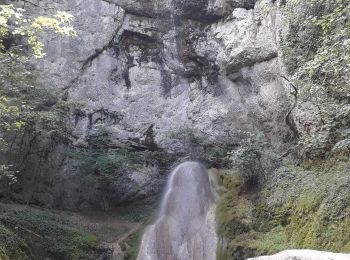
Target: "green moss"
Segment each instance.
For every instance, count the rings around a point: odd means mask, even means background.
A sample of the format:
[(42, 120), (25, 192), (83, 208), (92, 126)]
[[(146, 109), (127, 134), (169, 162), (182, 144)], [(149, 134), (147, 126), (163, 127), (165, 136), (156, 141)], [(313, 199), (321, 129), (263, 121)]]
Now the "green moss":
[(143, 234), (146, 227), (145, 225), (141, 227), (138, 230), (132, 234), (126, 239), (122, 245), (122, 248), (124, 252), (124, 259), (127, 260), (133, 260), (137, 259), (137, 256), (139, 251), (139, 247), (141, 243), (142, 237)]
[(348, 191), (350, 186), (350, 178), (348, 174), (350, 167), (350, 162), (344, 158), (331, 157), (326, 160), (310, 161), (307, 165), (295, 167), (291, 165), (282, 167), (274, 172), (273, 176), (258, 195), (247, 194), (238, 173), (228, 172), (222, 172), (220, 176), (221, 184), (224, 188), (220, 195), (220, 199), (217, 207), (218, 231), (220, 241), (217, 253), (219, 259), (243, 259), (254, 255), (271, 254), (284, 250), (294, 248), (304, 248), (337, 252), (350, 252), (350, 195)]
[(6, 260), (15, 259), (22, 260), (29, 259), (28, 256), (29, 249), (28, 249), (26, 244), (25, 243), (18, 235), (7, 228), (2, 224), (0, 222), (0, 259)]
[(81, 259), (94, 259), (93, 256), (97, 249), (97, 240), (95, 236), (72, 227), (69, 223), (63, 221), (58, 215), (52, 214), (42, 210), (33, 209), (29, 209), (12, 210), (0, 216), (0, 221), (5, 224), (0, 227), (0, 237), (5, 233), (7, 243), (2, 243), (3, 247), (1, 251), (6, 253), (13, 248), (21, 248), (15, 252), (22, 252), (23, 257), (9, 258), (12, 259), (27, 259), (28, 256), (37, 259), (43, 259), (47, 257), (51, 257), (55, 259), (70, 259), (74, 260)]
[(295, 207), (295, 213), (300, 216), (315, 212), (319, 207), (322, 201), (322, 199), (319, 194), (318, 194), (311, 190), (307, 190), (302, 193)]
[(144, 219), (144, 221), (141, 226), (126, 238), (121, 244), (122, 249), (124, 253), (124, 258), (122, 259), (129, 260), (136, 260), (137, 258), (142, 239), (142, 237), (148, 225), (152, 225), (151, 224), (154, 220), (153, 215), (146, 215)]
[(261, 255), (262, 254), (271, 254), (282, 251), (286, 249), (290, 248), (290, 244), (289, 244), (287, 235), (284, 227), (280, 226), (278, 226), (269, 231), (270, 232), (260, 234), (260, 235), (257, 239), (253, 240), (252, 239), (251, 246), (255, 248), (256, 248), (256, 250), (257, 254)]
[(303, 94), (315, 96), (325, 91), (327, 96), (336, 98), (338, 100), (343, 100), (348, 98), (349, 86), (349, 77), (346, 68), (350, 62), (348, 54), (350, 49), (350, 45), (342, 43), (348, 41), (350, 36), (350, 22), (346, 19), (346, 15), (348, 8), (348, 0), (342, 0), (334, 1), (330, 0), (298, 0), (294, 1), (288, 1), (283, 9), (287, 22), (288, 33), (282, 37), (281, 44), (284, 62), (287, 68), (289, 75), (294, 76), (296, 80), (304, 80), (303, 86), (307, 80), (318, 86), (316, 89), (310, 85)]
[[(278, 194), (282, 190), (275, 189), (270, 196), (264, 198), (272, 204), (266, 209), (270, 214), (271, 218), (268, 220), (270, 224), (278, 224), (281, 216), (284, 218), (284, 227), (288, 242), (293, 248), (306, 248), (335, 251), (340, 252), (349, 252), (348, 246), (350, 226), (349, 227), (350, 211), (348, 200), (348, 186), (350, 183), (350, 179), (348, 175), (349, 161), (341, 160), (332, 157), (327, 160), (319, 161), (319, 163), (313, 162), (308, 163), (308, 167), (307, 171), (301, 167), (289, 168), (289, 175), (298, 177), (289, 179), (285, 178), (280, 180), (275, 186), (288, 186), (288, 190), (295, 191), (295, 194), (291, 193)], [(284, 199), (284, 204), (277, 206), (275, 199), (270, 199), (286, 195)]]
[[(240, 235), (248, 233), (252, 227), (252, 219), (253, 206), (250, 200), (239, 195), (242, 187), (242, 178), (238, 172), (222, 171), (219, 176), (220, 184), (223, 188), (221, 192), (219, 201), (217, 207), (218, 234), (220, 238), (220, 242), (217, 251), (217, 259), (228, 259), (237, 253), (236, 251), (242, 248), (242, 240), (236, 240)], [(238, 254), (245, 254), (243, 251)]]
[(222, 193), (217, 207), (218, 225), (218, 234), (226, 238), (234, 238), (237, 234), (244, 233), (248, 228), (246, 223), (242, 223), (241, 215), (247, 213), (246, 205), (244, 203), (239, 197), (238, 194), (240, 189), (241, 183), (240, 176), (236, 173), (232, 173), (228, 174), (221, 174), (220, 178), (223, 186), (225, 189)]
[(155, 214), (158, 208), (159, 200), (159, 196), (154, 196), (142, 201), (135, 202), (121, 207), (118, 211), (121, 217), (128, 221), (136, 222), (140, 223), (137, 229), (134, 230), (122, 241), (120, 243), (121, 248), (124, 254), (124, 260), (135, 260), (137, 257), (142, 238), (146, 228), (154, 222), (156, 217)]

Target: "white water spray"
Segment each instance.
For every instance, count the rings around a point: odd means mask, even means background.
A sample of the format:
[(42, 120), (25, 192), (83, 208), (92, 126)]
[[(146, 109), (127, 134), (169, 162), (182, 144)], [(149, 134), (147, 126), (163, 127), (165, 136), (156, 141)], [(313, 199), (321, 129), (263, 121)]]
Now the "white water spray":
[(215, 227), (215, 208), (214, 197), (211, 190), (207, 171), (201, 164), (194, 162), (185, 162), (177, 167), (171, 174), (161, 206), (160, 214), (155, 224), (149, 227), (143, 237), (139, 254), (137, 260), (216, 260), (216, 255), (217, 237)]

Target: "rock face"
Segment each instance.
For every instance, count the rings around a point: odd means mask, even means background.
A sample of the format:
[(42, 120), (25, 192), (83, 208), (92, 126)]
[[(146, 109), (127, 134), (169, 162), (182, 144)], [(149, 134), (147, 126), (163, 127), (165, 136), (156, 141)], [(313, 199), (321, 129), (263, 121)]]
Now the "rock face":
[(211, 190), (208, 174), (204, 167), (198, 163), (194, 162), (185, 162), (177, 167), (171, 175), (162, 204), (160, 214), (155, 224), (149, 227), (143, 237), (139, 254), (137, 259), (142, 260), (146, 259), (151, 260), (165, 259), (168, 260), (185, 260), (189, 259), (196, 260), (216, 260), (216, 249), (217, 241), (215, 219), (215, 210), (214, 197)]
[[(280, 71), (278, 63), (276, 31), (273, 14), (261, 14), (261, 9), (275, 6), (270, 1), (259, 1), (255, 9), (251, 9), (255, 1), (201, 1), (155, 1), (151, 4), (147, 1), (94, 1), (71, 1), (59, 4), (46, 1), (40, 3), (73, 13), (75, 17), (75, 26), (79, 36), (75, 39), (47, 39), (46, 53), (47, 57), (37, 66), (46, 72), (55, 88), (66, 89), (68, 99), (81, 104), (81, 111), (77, 112), (73, 125), (77, 143), (83, 146), (88, 135), (98, 130), (103, 126), (110, 135), (112, 140), (140, 139), (149, 126), (154, 125), (156, 144), (170, 150), (166, 143), (165, 132), (179, 129), (188, 125), (199, 130), (213, 139), (233, 135), (237, 130), (250, 129), (255, 125), (272, 137), (278, 132), (278, 137), (283, 137), (283, 119), (287, 97), (278, 75)], [(187, 16), (186, 12), (197, 13), (200, 17), (219, 15), (215, 21), (209, 22)], [(233, 6), (229, 16), (224, 19), (220, 12), (224, 7), (227, 12), (229, 4)], [(279, 126), (278, 130), (272, 128), (272, 122)], [(255, 114), (255, 119), (248, 118), (247, 114)], [(163, 17), (167, 12), (171, 15)]]
[(275, 255), (271, 256), (264, 256), (255, 258), (251, 258), (247, 260), (327, 260), (331, 259), (336, 260), (346, 260), (350, 259), (350, 254), (339, 254), (327, 252), (323, 252), (312, 250), (287, 250), (289, 251), (284, 251)]
[[(62, 39), (49, 35), (44, 38), (46, 57), (36, 64), (43, 73), (43, 83), (61, 92), (64, 99), (77, 104), (67, 123), (72, 132), (71, 140), (73, 147), (89, 149), (91, 137), (102, 136), (107, 140), (107, 147), (131, 146), (143, 150), (159, 149), (165, 153), (186, 153), (187, 143), (177, 134), (189, 129), (213, 146), (228, 143), (233, 147), (239, 146), (242, 141), (241, 133), (247, 132), (261, 136), (261, 140), (272, 145), (277, 152), (285, 146), (284, 142), (290, 140), (291, 132), (286, 123), (286, 117), (290, 109), (291, 100), (280, 76), (283, 72), (279, 55), (277, 35), (281, 27), (278, 9), (279, 3), (271, 0), (248, 1), (202, 0), (193, 1), (175, 0), (160, 0), (154, 1), (138, 0), (128, 1), (120, 0), (56, 1), (47, 0), (43, 1), (32, 1), (34, 5), (25, 2), (24, 6), (32, 16), (49, 8), (66, 11), (75, 15), (74, 26), (79, 36), (74, 39)], [(158, 192), (164, 180), (157, 164), (128, 174), (118, 189), (114, 189), (112, 197), (117, 203)], [(53, 182), (63, 184), (63, 192), (61, 184), (53, 196), (60, 199), (50, 205), (68, 208), (76, 208), (90, 203), (92, 198), (80, 189), (81, 185), (69, 161), (65, 161), (56, 177), (62, 180)], [(52, 173), (46, 172), (41, 174), (51, 180)], [(91, 197), (96, 197), (96, 193), (90, 191)], [(145, 192), (143, 187), (152, 187)], [(42, 204), (48, 203), (37, 198)], [(147, 135), (151, 128), (152, 136)]]

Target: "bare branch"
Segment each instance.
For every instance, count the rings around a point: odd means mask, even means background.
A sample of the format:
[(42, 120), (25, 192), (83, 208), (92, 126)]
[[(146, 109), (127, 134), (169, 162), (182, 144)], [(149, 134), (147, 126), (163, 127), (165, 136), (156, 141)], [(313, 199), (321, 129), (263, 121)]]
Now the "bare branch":
[(297, 106), (299, 90), (298, 86), (294, 85), (286, 76), (282, 75), (280, 75), (280, 77), (287, 81), (292, 88), (293, 89), (293, 93), (291, 90), (291, 93), (294, 97), (294, 101), (291, 108), (290, 109), (286, 116), (285, 121), (293, 133), (294, 136), (293, 137), (298, 139), (299, 133), (296, 126), (294, 121), (291, 115), (293, 111), (296, 107)]

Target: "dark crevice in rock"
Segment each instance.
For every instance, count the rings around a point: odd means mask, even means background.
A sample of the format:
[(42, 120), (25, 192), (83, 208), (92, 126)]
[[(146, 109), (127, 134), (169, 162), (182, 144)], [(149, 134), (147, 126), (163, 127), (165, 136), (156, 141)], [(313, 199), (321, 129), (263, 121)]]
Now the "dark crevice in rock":
[(143, 10), (136, 10), (128, 8), (125, 8), (126, 13), (129, 14), (134, 15), (140, 17), (150, 18), (155, 19), (163, 19), (165, 20), (169, 18), (170, 12), (162, 13), (156, 13), (151, 11)]
[[(109, 42), (102, 47), (102, 48), (95, 50), (95, 52), (86, 59), (85, 60), (82, 65), (81, 70), (83, 74), (87, 68), (87, 67), (91, 66), (92, 62), (100, 55), (105, 51), (113, 46), (114, 43), (116, 38), (123, 26), (123, 23), (120, 23), (120, 26), (117, 28), (116, 29), (112, 37)], [(122, 19), (124, 21), (126, 14), (125, 12)]]
[(85, 117), (86, 117), (86, 113), (80, 109), (75, 109), (73, 112), (74, 119), (75, 125), (76, 126), (81, 119)]
[[(129, 30), (125, 30), (121, 36), (121, 42), (123, 42), (123, 41), (129, 44), (136, 44), (140, 45), (141, 42), (145, 47), (154, 48), (159, 47), (158, 45), (161, 44), (161, 40), (160, 42), (159, 39), (155, 37), (152, 37), (148, 35), (133, 31)], [(158, 46), (152, 46), (155, 42), (157, 45)]]
[[(154, 38), (147, 35), (132, 31), (126, 30), (121, 36), (120, 45), (127, 57), (127, 68), (134, 66), (134, 62), (139, 62), (137, 63), (146, 62), (152, 60), (156, 62), (160, 61), (160, 53), (163, 48), (163, 44), (159, 40), (158, 38)], [(131, 46), (137, 47), (142, 53), (139, 59), (137, 60), (132, 56), (131, 51)]]
[(161, 70), (162, 79), (163, 93), (163, 95), (166, 97), (170, 97), (171, 91), (173, 85), (172, 82), (172, 78), (171, 73), (163, 68)]
[(244, 260), (251, 257), (254, 257), (256, 254), (255, 250), (249, 248), (245, 248), (240, 246), (238, 247), (237, 247), (232, 256), (234, 260)]
[(209, 25), (217, 22), (224, 17), (221, 15), (213, 15), (207, 14), (205, 15), (201, 15), (194, 17), (190, 15), (177, 15), (175, 19), (180, 20), (190, 20), (194, 21), (199, 22), (204, 25)]
[(185, 0), (173, 0), (174, 15), (183, 18), (197, 21), (208, 24), (213, 23), (217, 21), (223, 17), (221, 15), (216, 13), (212, 13), (208, 10), (209, 2), (208, 0), (187, 1)]
[(227, 67), (226, 71), (227, 75), (233, 74), (237, 72), (242, 68), (251, 66), (257, 63), (260, 63), (268, 61), (278, 57), (278, 55), (277, 51), (273, 51), (266, 53), (259, 53), (262, 51), (259, 49), (248, 49), (243, 51), (234, 57), (234, 60), (231, 60)]
[(155, 7), (155, 5), (154, 1), (144, 0), (139, 0), (138, 3), (131, 3), (130, 0), (101, 0), (103, 1), (112, 4), (114, 4), (120, 7), (128, 13), (137, 16), (139, 16), (151, 18), (166, 18), (170, 16), (170, 10), (168, 10), (164, 8), (160, 8), (160, 11), (159, 9)]
[[(157, 38), (152, 37), (137, 32), (125, 30), (121, 38), (123, 52), (127, 57), (127, 62), (125, 70), (123, 75), (127, 88), (132, 87), (130, 82), (129, 69), (132, 67), (137, 66), (142, 67), (143, 63), (152, 62), (156, 63), (161, 73), (163, 90), (163, 95), (169, 98), (172, 87), (172, 78), (171, 71), (165, 68), (164, 51), (164, 47), (162, 42)], [(131, 46), (137, 47), (141, 51), (141, 55), (136, 58), (132, 56), (132, 52), (130, 54)]]
[(79, 110), (75, 115), (78, 121), (87, 116), (89, 121), (89, 129), (90, 129), (95, 125), (99, 123), (114, 125), (120, 123), (123, 119), (124, 116), (122, 114), (115, 111), (110, 111), (107, 109), (100, 109), (87, 114), (85, 114), (87, 113)]
[(125, 71), (124, 71), (123, 75), (127, 89), (130, 89), (131, 88), (131, 84), (129, 72), (129, 69), (125, 69)]
[(229, 10), (232, 10), (238, 8), (243, 8), (248, 10), (253, 9), (254, 9), (255, 5), (255, 4), (257, 0), (232, 0), (228, 1)]
[[(78, 84), (80, 78), (85, 72), (87, 68), (91, 66), (92, 62), (97, 58), (105, 51), (113, 47), (115, 40), (123, 26), (123, 22), (121, 24), (115, 31), (115, 32), (109, 42), (102, 47), (102, 48), (95, 50), (95, 52), (85, 59), (82, 64), (81, 69), (81, 73), (70, 82), (66, 87), (62, 88), (62, 100), (67, 100), (68, 96), (68, 90), (72, 87)], [(124, 13), (122, 20), (124, 20), (126, 14)]]
[[(219, 87), (218, 80), (220, 69), (215, 60), (211, 57), (205, 56), (202, 54), (198, 54), (194, 47), (198, 42), (205, 41), (207, 35), (204, 31), (205, 26), (201, 23), (187, 20), (179, 20), (177, 23), (177, 42), (179, 57), (184, 66), (185, 70), (181, 75), (187, 78), (191, 82), (197, 82), (201, 90), (206, 93), (210, 93), (216, 96), (221, 94), (223, 90)], [(204, 79), (205, 83), (202, 83)]]
[(144, 135), (144, 140), (143, 142), (146, 147), (148, 147), (149, 150), (154, 151), (158, 149), (158, 147), (155, 141), (154, 124), (148, 127), (148, 128), (143, 135)]
[(281, 75), (282, 78), (288, 82), (292, 89), (291, 94), (293, 95), (294, 99), (293, 103), (286, 116), (285, 121), (287, 125), (293, 133), (292, 140), (296, 140), (299, 136), (299, 132), (292, 116), (292, 113), (295, 108), (296, 108), (298, 101), (299, 90), (298, 86), (294, 85), (287, 77)]

